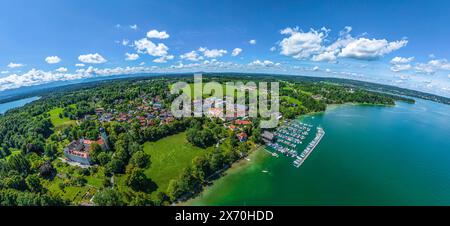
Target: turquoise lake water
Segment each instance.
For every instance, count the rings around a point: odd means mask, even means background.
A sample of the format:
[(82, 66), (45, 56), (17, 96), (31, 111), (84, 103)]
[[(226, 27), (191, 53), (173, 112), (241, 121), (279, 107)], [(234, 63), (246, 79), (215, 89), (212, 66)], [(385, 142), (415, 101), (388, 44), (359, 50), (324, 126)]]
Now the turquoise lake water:
[(14, 101), (1, 104), (0, 105), (0, 114), (2, 114), (6, 112), (8, 110), (19, 107), (23, 106), (26, 104), (39, 99), (41, 97), (29, 97), (31, 98), (26, 98)]
[(283, 157), (275, 158), (262, 151), (252, 156), (251, 162), (242, 167), (231, 171), (224, 177), (217, 181), (197, 198), (187, 204), (194, 205), (450, 205), (450, 106), (422, 100), (417, 100), (416, 104), (408, 104), (400, 102), (394, 107), (347, 105), (330, 107), (325, 113), (302, 117), (302, 121), (325, 128), (326, 135), (314, 151), (300, 168), (293, 167), (291, 158)]

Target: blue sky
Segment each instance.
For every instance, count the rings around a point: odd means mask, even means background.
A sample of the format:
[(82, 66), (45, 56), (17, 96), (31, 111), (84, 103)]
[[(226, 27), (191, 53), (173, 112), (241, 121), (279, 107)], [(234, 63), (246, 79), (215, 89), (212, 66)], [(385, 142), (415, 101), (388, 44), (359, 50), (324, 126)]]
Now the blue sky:
[(253, 1), (174, 1), (48, 1), (0, 0), (0, 90), (42, 84), (50, 82), (129, 73), (157, 72), (221, 71), (260, 72), (349, 78), (395, 85), (450, 97), (450, 38), (449, 1), (271, 1), (267, 0)]

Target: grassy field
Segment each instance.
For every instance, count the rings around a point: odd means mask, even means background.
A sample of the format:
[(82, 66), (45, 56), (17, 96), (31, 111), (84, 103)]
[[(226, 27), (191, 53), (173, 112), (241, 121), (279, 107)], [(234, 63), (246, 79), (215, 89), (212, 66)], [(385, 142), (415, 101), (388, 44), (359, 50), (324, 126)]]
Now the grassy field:
[(158, 189), (165, 192), (167, 188), (169, 181), (178, 177), (185, 168), (191, 164), (192, 160), (197, 156), (205, 154), (208, 150), (195, 147), (187, 142), (185, 133), (181, 133), (167, 137), (156, 142), (146, 142), (144, 145), (144, 151), (151, 155), (151, 166), (144, 173), (149, 177), (158, 185)]
[(283, 90), (297, 93), (302, 93), (310, 96), (314, 95), (312, 93), (297, 89), (295, 89), (291, 86), (293, 85), (291, 83), (288, 87), (284, 87)]
[(287, 96), (281, 96), (281, 99), (284, 100), (285, 100), (289, 103), (295, 104), (299, 106), (303, 105), (302, 104), (302, 102), (294, 98)]
[(99, 167), (97, 172), (95, 174), (91, 174), (91, 175), (85, 177), (87, 181), (87, 184), (94, 187), (99, 188), (103, 187), (103, 182), (107, 177), (105, 176), (104, 169), (103, 167)]
[[(192, 99), (196, 99), (202, 96), (205, 98), (209, 97), (212, 95), (202, 95), (201, 90), (198, 90), (194, 89), (194, 85), (195, 84), (191, 83), (189, 84), (183, 88), (182, 87), (183, 93), (186, 93)], [(220, 84), (217, 86), (213, 85), (210, 87), (209, 88), (213, 89), (218, 90), (221, 88), (223, 93), (223, 97), (227, 95), (226, 90), (227, 92), (226, 85), (227, 84)], [(212, 96), (218, 97), (222, 97), (218, 94), (220, 93), (214, 93)], [(234, 86), (230, 86), (231, 89), (238, 89)], [(254, 97), (256, 98), (257, 97), (257, 93)], [(204, 82), (203, 87), (205, 87), (205, 83)], [(237, 90), (236, 92), (235, 90), (235, 96), (236, 94)]]
[(56, 108), (49, 111), (50, 117), (50, 119), (55, 128), (59, 129), (69, 125), (75, 124), (75, 120), (72, 120), (67, 117), (62, 117), (61, 119), (58, 115), (63, 113), (63, 108)]
[[(194, 85), (195, 84), (191, 83), (189, 84), (183, 88), (182, 87), (183, 93), (184, 93), (188, 95), (191, 99), (197, 99), (203, 96), (205, 98), (211, 96), (209, 95), (203, 95), (201, 91), (202, 90), (198, 90), (194, 89)], [(225, 94), (225, 90), (222, 86), (223, 90), (224, 94)], [(204, 87), (204, 84), (203, 85)]]

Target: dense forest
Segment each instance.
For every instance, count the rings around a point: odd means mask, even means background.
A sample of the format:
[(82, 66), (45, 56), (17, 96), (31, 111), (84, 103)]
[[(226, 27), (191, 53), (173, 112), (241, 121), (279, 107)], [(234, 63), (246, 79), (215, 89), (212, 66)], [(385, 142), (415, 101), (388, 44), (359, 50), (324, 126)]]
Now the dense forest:
[[(214, 117), (191, 118), (175, 118), (169, 113), (170, 105), (177, 95), (171, 94), (169, 88), (176, 81), (193, 82), (192, 76), (170, 76), (146, 77), (74, 85), (70, 88), (54, 90), (41, 95), (42, 98), (22, 107), (10, 110), (0, 117), (0, 205), (166, 205), (190, 197), (198, 192), (228, 167), (262, 144), (261, 134), (262, 130), (259, 126), (260, 118), (226, 121)], [(396, 101), (414, 102), (414, 100), (398, 96), (370, 91), (353, 86), (320, 81), (298, 81), (267, 76), (238, 76), (209, 75), (204, 77), (204, 82), (213, 81), (221, 83), (238, 80), (243, 82), (254, 81), (279, 81), (281, 102), (280, 111), (285, 119), (292, 119), (307, 113), (325, 111), (327, 104), (357, 103), (368, 104), (394, 105)], [(93, 163), (91, 167), (81, 167), (71, 164), (64, 159), (63, 149), (71, 142), (80, 139), (96, 140), (103, 129), (108, 136), (106, 149), (94, 143), (90, 152)], [(171, 159), (177, 159), (177, 167), (158, 162), (158, 156), (168, 155), (173, 152)], [(163, 143), (172, 138), (184, 145), (170, 148), (171, 142)], [(194, 155), (184, 158), (185, 153), (181, 153), (181, 148), (188, 148)], [(160, 177), (157, 172), (167, 170), (169, 176)]]

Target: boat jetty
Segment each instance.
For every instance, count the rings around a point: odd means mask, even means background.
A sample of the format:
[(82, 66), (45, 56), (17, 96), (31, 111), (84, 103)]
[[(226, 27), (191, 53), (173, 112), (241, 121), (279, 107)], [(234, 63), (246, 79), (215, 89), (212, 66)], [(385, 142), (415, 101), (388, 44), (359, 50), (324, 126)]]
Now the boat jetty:
[(274, 133), (275, 139), (267, 144), (268, 148), (273, 151), (272, 155), (277, 156), (277, 152), (295, 159), (293, 163), (295, 167), (299, 167), (314, 149), (320, 141), (325, 133), (323, 129), (317, 126), (317, 132), (315, 137), (303, 151), (299, 154), (297, 150), (299, 149), (301, 144), (302, 144), (309, 134), (313, 126), (308, 124), (297, 121), (292, 121), (287, 124), (277, 129)]
[(297, 158), (293, 163), (296, 168), (300, 167), (306, 159), (312, 152), (321, 140), (325, 134), (325, 132), (322, 127), (318, 127), (317, 130), (316, 136), (315, 137), (304, 150), (300, 155), (300, 156), (295, 157)]

